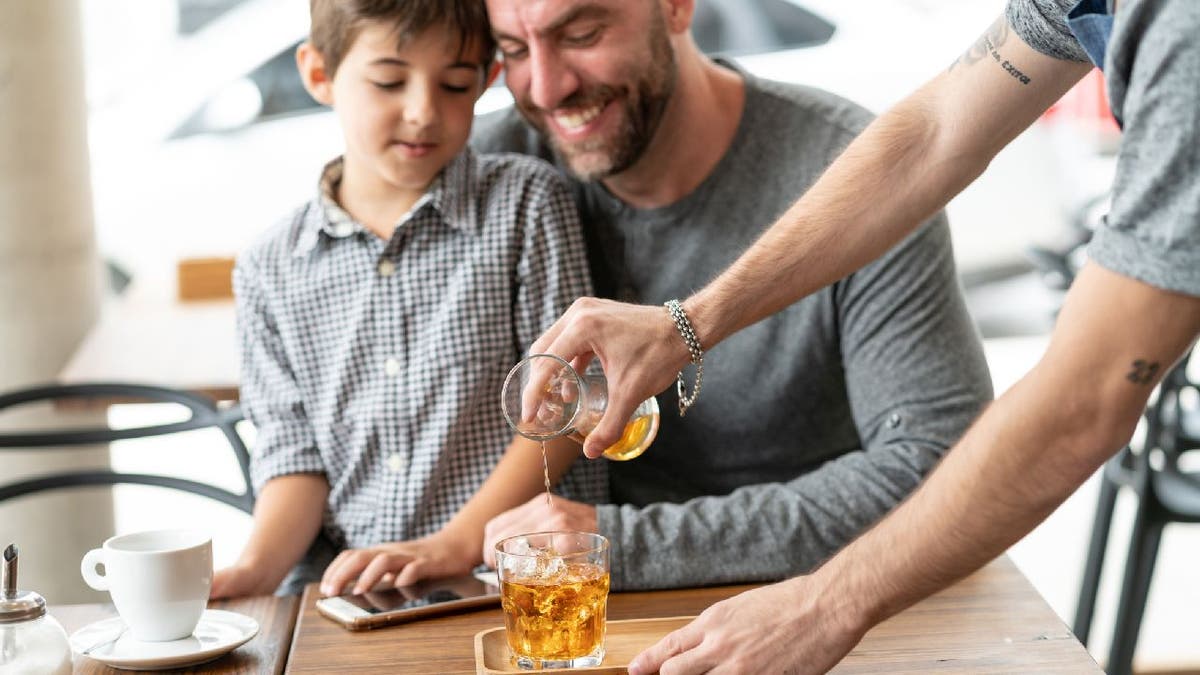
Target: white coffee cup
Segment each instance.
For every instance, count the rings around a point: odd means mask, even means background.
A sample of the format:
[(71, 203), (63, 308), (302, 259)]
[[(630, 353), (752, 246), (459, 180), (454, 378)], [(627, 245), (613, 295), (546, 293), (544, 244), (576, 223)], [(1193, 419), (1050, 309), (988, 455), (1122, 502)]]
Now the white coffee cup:
[[(111, 537), (100, 548), (89, 551), (81, 560), (81, 573), (88, 585), (97, 590), (109, 592), (115, 607), (134, 638), (143, 641), (169, 641), (191, 636), (207, 604), (213, 575), (211, 536), (200, 531), (172, 529), (142, 532)], [(104, 575), (99, 574), (96, 567), (104, 564)]]

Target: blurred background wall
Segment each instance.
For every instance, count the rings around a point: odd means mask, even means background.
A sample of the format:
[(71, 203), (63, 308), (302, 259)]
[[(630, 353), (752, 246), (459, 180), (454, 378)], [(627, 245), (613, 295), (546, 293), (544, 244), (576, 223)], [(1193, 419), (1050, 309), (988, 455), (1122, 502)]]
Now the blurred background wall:
[[(0, 4), (0, 390), (53, 380), (98, 314), (99, 303), (99, 269), (93, 229), (81, 24), (79, 0), (7, 0)], [(21, 584), (52, 598), (79, 601), (99, 596), (86, 591), (79, 580), (78, 561), (97, 536), (112, 532), (113, 503), (107, 490), (87, 491), (16, 500), (0, 505), (0, 546), (14, 541), (22, 548)], [(5, 452), (0, 470), (5, 480), (62, 468), (107, 464), (107, 449)], [(38, 427), (61, 423), (64, 412), (52, 409), (22, 410), (19, 419), (6, 419), (6, 424)]]

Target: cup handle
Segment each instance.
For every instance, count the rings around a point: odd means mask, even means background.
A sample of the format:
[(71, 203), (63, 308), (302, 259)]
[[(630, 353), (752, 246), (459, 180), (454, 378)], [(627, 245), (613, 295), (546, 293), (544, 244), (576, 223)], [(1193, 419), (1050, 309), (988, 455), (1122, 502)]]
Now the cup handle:
[(91, 549), (83, 558), (81, 562), (81, 573), (86, 583), (92, 588), (98, 591), (109, 591), (109, 582), (107, 578), (107, 567), (105, 575), (99, 574), (96, 569), (98, 564), (104, 564), (104, 549)]

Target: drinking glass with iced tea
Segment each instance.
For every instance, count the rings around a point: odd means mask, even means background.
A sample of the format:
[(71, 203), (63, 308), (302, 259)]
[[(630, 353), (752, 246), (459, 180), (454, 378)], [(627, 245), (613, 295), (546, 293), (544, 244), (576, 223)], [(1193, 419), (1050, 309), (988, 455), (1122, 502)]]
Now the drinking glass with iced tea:
[[(502, 410), (508, 423), (513, 430), (529, 439), (542, 442), (565, 435), (580, 443), (592, 432), (604, 414), (608, 401), (607, 382), (603, 374), (596, 372), (579, 373), (566, 361), (552, 354), (536, 354), (526, 358), (513, 367), (505, 380), (501, 394)], [(627, 422), (621, 438), (602, 453), (606, 458), (614, 460), (629, 460), (641, 455), (655, 438), (659, 424), (659, 408), (655, 397), (649, 397), (638, 406)]]
[(515, 664), (523, 669), (593, 667), (603, 662), (607, 599), (610, 582), (608, 540), (599, 534), (566, 531), (519, 534), (496, 543), (496, 560), (507, 639)]

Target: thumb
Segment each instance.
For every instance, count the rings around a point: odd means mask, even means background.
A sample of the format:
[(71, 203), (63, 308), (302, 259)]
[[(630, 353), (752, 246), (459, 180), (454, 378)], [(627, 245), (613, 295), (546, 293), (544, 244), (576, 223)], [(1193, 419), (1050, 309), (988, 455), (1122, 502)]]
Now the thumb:
[(612, 395), (610, 390), (610, 400), (605, 412), (595, 429), (586, 437), (584, 448), (584, 454), (588, 457), (593, 459), (602, 455), (604, 451), (621, 439), (628, 421), (636, 407), (636, 403), (630, 403), (625, 397)]

